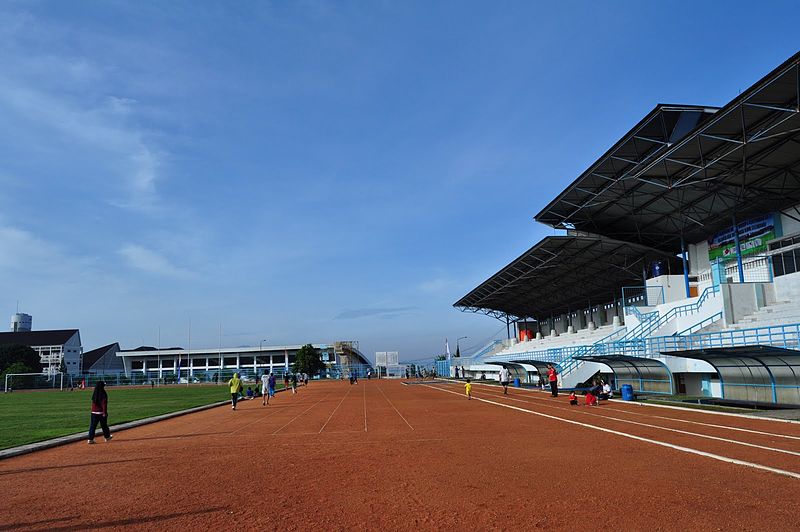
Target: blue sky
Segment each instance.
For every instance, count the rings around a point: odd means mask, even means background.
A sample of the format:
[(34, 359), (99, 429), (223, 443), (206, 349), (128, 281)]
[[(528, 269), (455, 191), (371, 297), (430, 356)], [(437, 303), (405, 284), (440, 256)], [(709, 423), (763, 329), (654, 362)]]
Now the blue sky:
[(724, 104), (799, 49), (795, 2), (750, 3), (535, 2), (61, 2), (11, 1), (0, 4), (0, 297), (8, 320), (17, 306), (34, 316), (34, 329), (80, 327), (85, 349), (116, 341), (127, 347), (161, 344), (187, 345), (190, 321), (193, 347), (216, 347), (221, 325), (224, 346), (359, 340), (363, 351), (399, 350), (405, 360), (441, 353), (445, 337), (469, 336), (461, 346), (478, 347), (506, 328), (489, 317), (458, 313), (451, 304), (551, 231), (532, 222), (532, 216), (658, 103)]

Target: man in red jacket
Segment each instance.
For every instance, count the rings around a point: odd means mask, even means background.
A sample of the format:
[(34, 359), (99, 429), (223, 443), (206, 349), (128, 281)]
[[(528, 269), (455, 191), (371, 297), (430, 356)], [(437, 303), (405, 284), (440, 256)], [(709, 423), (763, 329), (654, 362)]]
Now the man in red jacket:
[(558, 397), (558, 389), (557, 374), (555, 368), (550, 364), (548, 364), (548, 378), (551, 390), (552, 397)]

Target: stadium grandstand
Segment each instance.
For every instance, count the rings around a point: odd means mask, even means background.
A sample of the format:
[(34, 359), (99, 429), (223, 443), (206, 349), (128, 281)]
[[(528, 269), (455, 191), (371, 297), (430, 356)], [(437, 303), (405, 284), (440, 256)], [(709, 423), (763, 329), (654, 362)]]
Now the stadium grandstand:
[(638, 394), (683, 394), (750, 403), (800, 405), (800, 165), (800, 55), (796, 54), (722, 108), (687, 105), (658, 105), (534, 217), (536, 221), (561, 232), (543, 239), (455, 303), (455, 307), (466, 312), (484, 313), (506, 323), (507, 340), (494, 341), (473, 355), (450, 362), (466, 370), (466, 376), (492, 375), (503, 365), (523, 382), (534, 383), (547, 363), (557, 365), (563, 387), (580, 387), (599, 373), (610, 378), (616, 387), (629, 383)]

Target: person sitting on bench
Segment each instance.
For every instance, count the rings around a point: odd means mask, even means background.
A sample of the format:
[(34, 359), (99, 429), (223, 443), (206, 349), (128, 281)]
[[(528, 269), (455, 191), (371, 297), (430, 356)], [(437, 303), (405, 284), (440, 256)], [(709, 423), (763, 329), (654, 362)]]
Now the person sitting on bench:
[(612, 398), (613, 394), (610, 384), (601, 380), (602, 388), (600, 394), (600, 399), (604, 400), (608, 400)]

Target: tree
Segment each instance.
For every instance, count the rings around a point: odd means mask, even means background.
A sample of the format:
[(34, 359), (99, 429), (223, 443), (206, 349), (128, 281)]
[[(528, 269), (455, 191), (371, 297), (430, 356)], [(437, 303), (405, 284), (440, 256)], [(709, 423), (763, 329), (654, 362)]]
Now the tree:
[[(14, 362), (5, 368), (0, 375), (0, 385), (4, 385), (6, 378), (6, 374), (34, 373), (31, 368), (20, 362)], [(11, 377), (8, 382), (8, 386), (13, 389), (20, 381), (20, 377)]]
[(306, 373), (312, 377), (325, 369), (325, 364), (321, 361), (319, 350), (315, 348), (310, 344), (306, 344), (299, 349), (295, 356), (295, 361), (292, 367), (292, 371), (296, 373)]
[[(39, 355), (31, 347), (22, 345), (11, 344), (0, 345), (0, 372), (5, 373), (11, 364), (19, 363), (28, 368), (26, 372), (34, 372), (41, 371), (42, 368)], [(12, 373), (20, 373), (20, 371), (15, 371)]]

